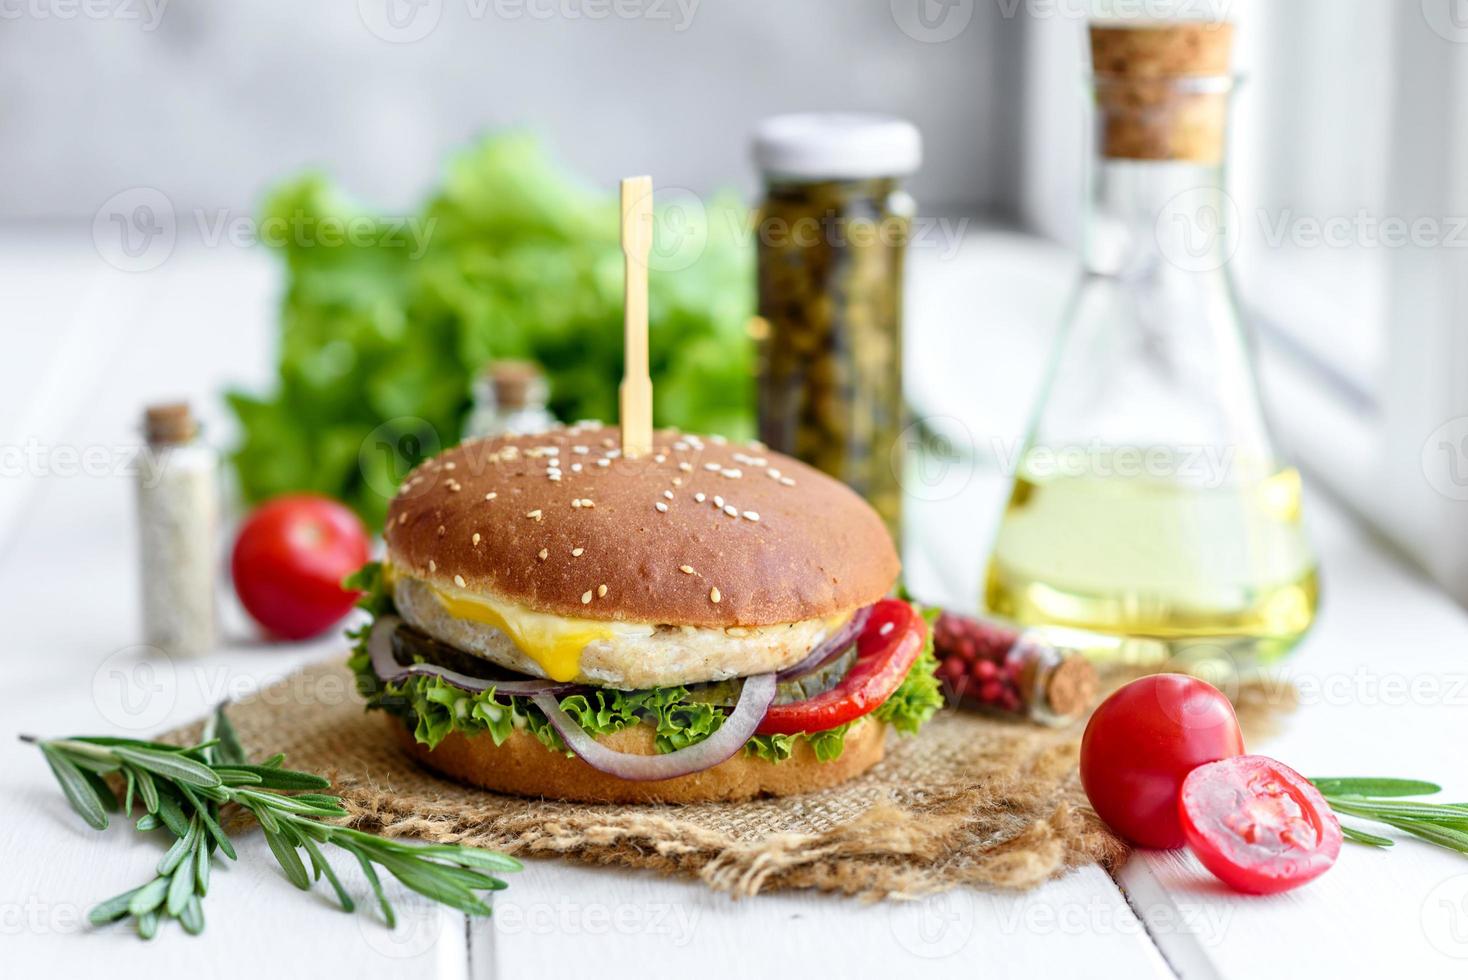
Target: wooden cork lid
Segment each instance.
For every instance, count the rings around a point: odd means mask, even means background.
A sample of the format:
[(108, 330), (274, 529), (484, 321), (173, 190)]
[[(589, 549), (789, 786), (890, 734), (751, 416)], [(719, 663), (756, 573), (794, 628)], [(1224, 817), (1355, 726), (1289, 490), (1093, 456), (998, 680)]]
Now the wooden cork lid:
[(535, 363), (517, 360), (500, 360), (491, 363), (486, 369), (495, 397), (496, 404), (501, 408), (516, 409), (524, 408), (530, 402), (532, 389), (541, 382), (541, 371)]
[(1126, 24), (1097, 22), (1090, 25), (1090, 46), (1097, 102), (1102, 118), (1100, 151), (1108, 158), (1221, 162), (1224, 150), (1230, 66), (1234, 34), (1232, 23), (1207, 21)]
[(151, 445), (169, 445), (186, 443), (193, 439), (197, 432), (197, 424), (187, 403), (178, 402), (151, 405), (146, 407), (144, 418), (145, 437)]

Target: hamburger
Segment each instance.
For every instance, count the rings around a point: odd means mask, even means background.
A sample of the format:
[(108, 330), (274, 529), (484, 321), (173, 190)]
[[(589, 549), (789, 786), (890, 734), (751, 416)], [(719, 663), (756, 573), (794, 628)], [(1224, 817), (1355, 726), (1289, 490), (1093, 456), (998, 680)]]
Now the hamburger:
[(374, 620), (359, 630), (351, 663), (369, 710), (382, 710), (410, 755), (431, 769), (466, 784), (511, 794), (593, 802), (696, 802), (799, 793), (838, 784), (880, 761), (889, 730), (914, 733), (942, 703), (926, 623), (916, 608), (890, 595), (900, 568), (892, 542), (876, 513), (845, 485), (765, 447), (667, 431), (655, 432), (651, 452), (634, 459), (620, 453), (617, 429), (584, 423), (540, 434), (472, 440), (426, 461), (408, 475), (387, 511), (385, 558), (353, 577)]

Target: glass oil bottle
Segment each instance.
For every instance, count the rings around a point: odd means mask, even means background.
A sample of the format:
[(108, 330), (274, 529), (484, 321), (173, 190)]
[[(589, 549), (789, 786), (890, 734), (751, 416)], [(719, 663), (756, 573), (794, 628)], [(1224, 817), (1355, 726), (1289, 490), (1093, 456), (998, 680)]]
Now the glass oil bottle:
[(1181, 22), (1130, 26), (1091, 25), (1097, 157), (1091, 176), (1082, 279), (1069, 305), (988, 566), (984, 599), (989, 610), (1020, 622), (1075, 628), (1122, 638), (1111, 655), (1152, 668), (1244, 670), (1284, 655), (1313, 622), (1317, 603), (1317, 565), (1301, 522), (1301, 477), (1277, 454), (1260, 401), (1250, 344), (1229, 276), (1231, 202), (1223, 190), (1224, 138), (1233, 80), (1228, 71), (1233, 28), (1227, 23)]

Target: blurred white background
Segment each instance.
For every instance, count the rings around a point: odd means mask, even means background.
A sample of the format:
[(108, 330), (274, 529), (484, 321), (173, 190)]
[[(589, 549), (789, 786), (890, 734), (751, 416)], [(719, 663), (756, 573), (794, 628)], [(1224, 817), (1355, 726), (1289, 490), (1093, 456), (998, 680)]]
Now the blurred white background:
[[(930, 154), (915, 189), (926, 201), (993, 208), (1008, 196), (1005, 173), (1012, 170), (1021, 20), (991, 3), (970, 4), (970, 21), (946, 43), (927, 43), (902, 31), (887, 4), (770, 0), (580, 0), (367, 0), (309, 4), (287, 0), (95, 0), (109, 17), (10, 16), (0, 32), (0, 142), (8, 148), (0, 165), (0, 213), (9, 216), (88, 216), (111, 194), (136, 185), (158, 186), (179, 206), (241, 206), (255, 201), (271, 182), (307, 167), (321, 167), (364, 198), (388, 208), (409, 208), (430, 187), (447, 152), (492, 126), (528, 125), (543, 133), (571, 167), (608, 187), (627, 174), (654, 168), (660, 182), (704, 192), (727, 186), (752, 187), (747, 140), (756, 121), (771, 113), (807, 109), (856, 108), (906, 114), (924, 130)], [(65, 0), (4, 0), (0, 10), (57, 9)]]
[[(945, 393), (925, 407), (958, 413), (1004, 433), (1020, 424), (1053, 321), (1005, 313), (1003, 290), (1028, 281), (1029, 250), (1051, 241), (1074, 250), (1087, 157), (1083, 27), (1089, 14), (1227, 16), (1238, 22), (1241, 75), (1229, 176), (1240, 246), (1232, 266), (1257, 329), (1276, 426), (1311, 476), (1390, 537), (1461, 598), (1468, 598), (1468, 304), (1468, 0), (871, 0), (345, 0), (333, 4), (259, 0), (0, 0), (0, 223), (32, 248), (43, 225), (86, 245), (91, 219), (111, 196), (138, 187), (161, 190), (176, 208), (251, 213), (274, 182), (316, 167), (371, 205), (394, 213), (418, 205), (452, 149), (497, 126), (532, 126), (573, 170), (606, 187), (625, 174), (651, 170), (661, 186), (756, 191), (747, 138), (760, 117), (791, 110), (864, 109), (907, 115), (923, 129), (927, 161), (910, 186), (927, 214), (979, 216), (970, 230), (1009, 236), (914, 258), (917, 348), (953, 354), (924, 368), (922, 388)], [(973, 365), (1011, 366), (989, 385), (972, 385)], [(0, 296), (28, 289), (0, 275)]]

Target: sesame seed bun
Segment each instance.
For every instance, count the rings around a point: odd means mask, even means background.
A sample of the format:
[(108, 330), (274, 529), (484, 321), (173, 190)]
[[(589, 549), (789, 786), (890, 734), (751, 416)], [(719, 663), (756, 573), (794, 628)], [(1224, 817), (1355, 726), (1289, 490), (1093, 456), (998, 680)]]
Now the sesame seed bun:
[(653, 453), (634, 460), (621, 457), (618, 429), (584, 424), (540, 435), (469, 441), (428, 461), (411, 473), (389, 508), (385, 537), (392, 566), (432, 585), (509, 600), (539, 612), (588, 619), (717, 628), (766, 626), (829, 618), (869, 604), (886, 595), (900, 572), (894, 547), (878, 515), (846, 486), (793, 459), (752, 444), (737, 444), (670, 431), (656, 432)]
[[(820, 762), (807, 741), (797, 740), (792, 756), (776, 764), (741, 752), (715, 767), (674, 779), (643, 782), (629, 781), (598, 771), (579, 759), (548, 750), (534, 735), (517, 729), (498, 747), (488, 735), (469, 737), (454, 731), (433, 750), (415, 740), (411, 731), (396, 718), (388, 717), (406, 751), (421, 764), (459, 782), (502, 793), (532, 797), (596, 803), (687, 803), (743, 800), (808, 792), (839, 784), (871, 768), (883, 758), (887, 725), (870, 719), (855, 723), (846, 734), (843, 753), (831, 762)], [(653, 730), (647, 723), (598, 738), (603, 743), (618, 751), (646, 754), (653, 753)]]

